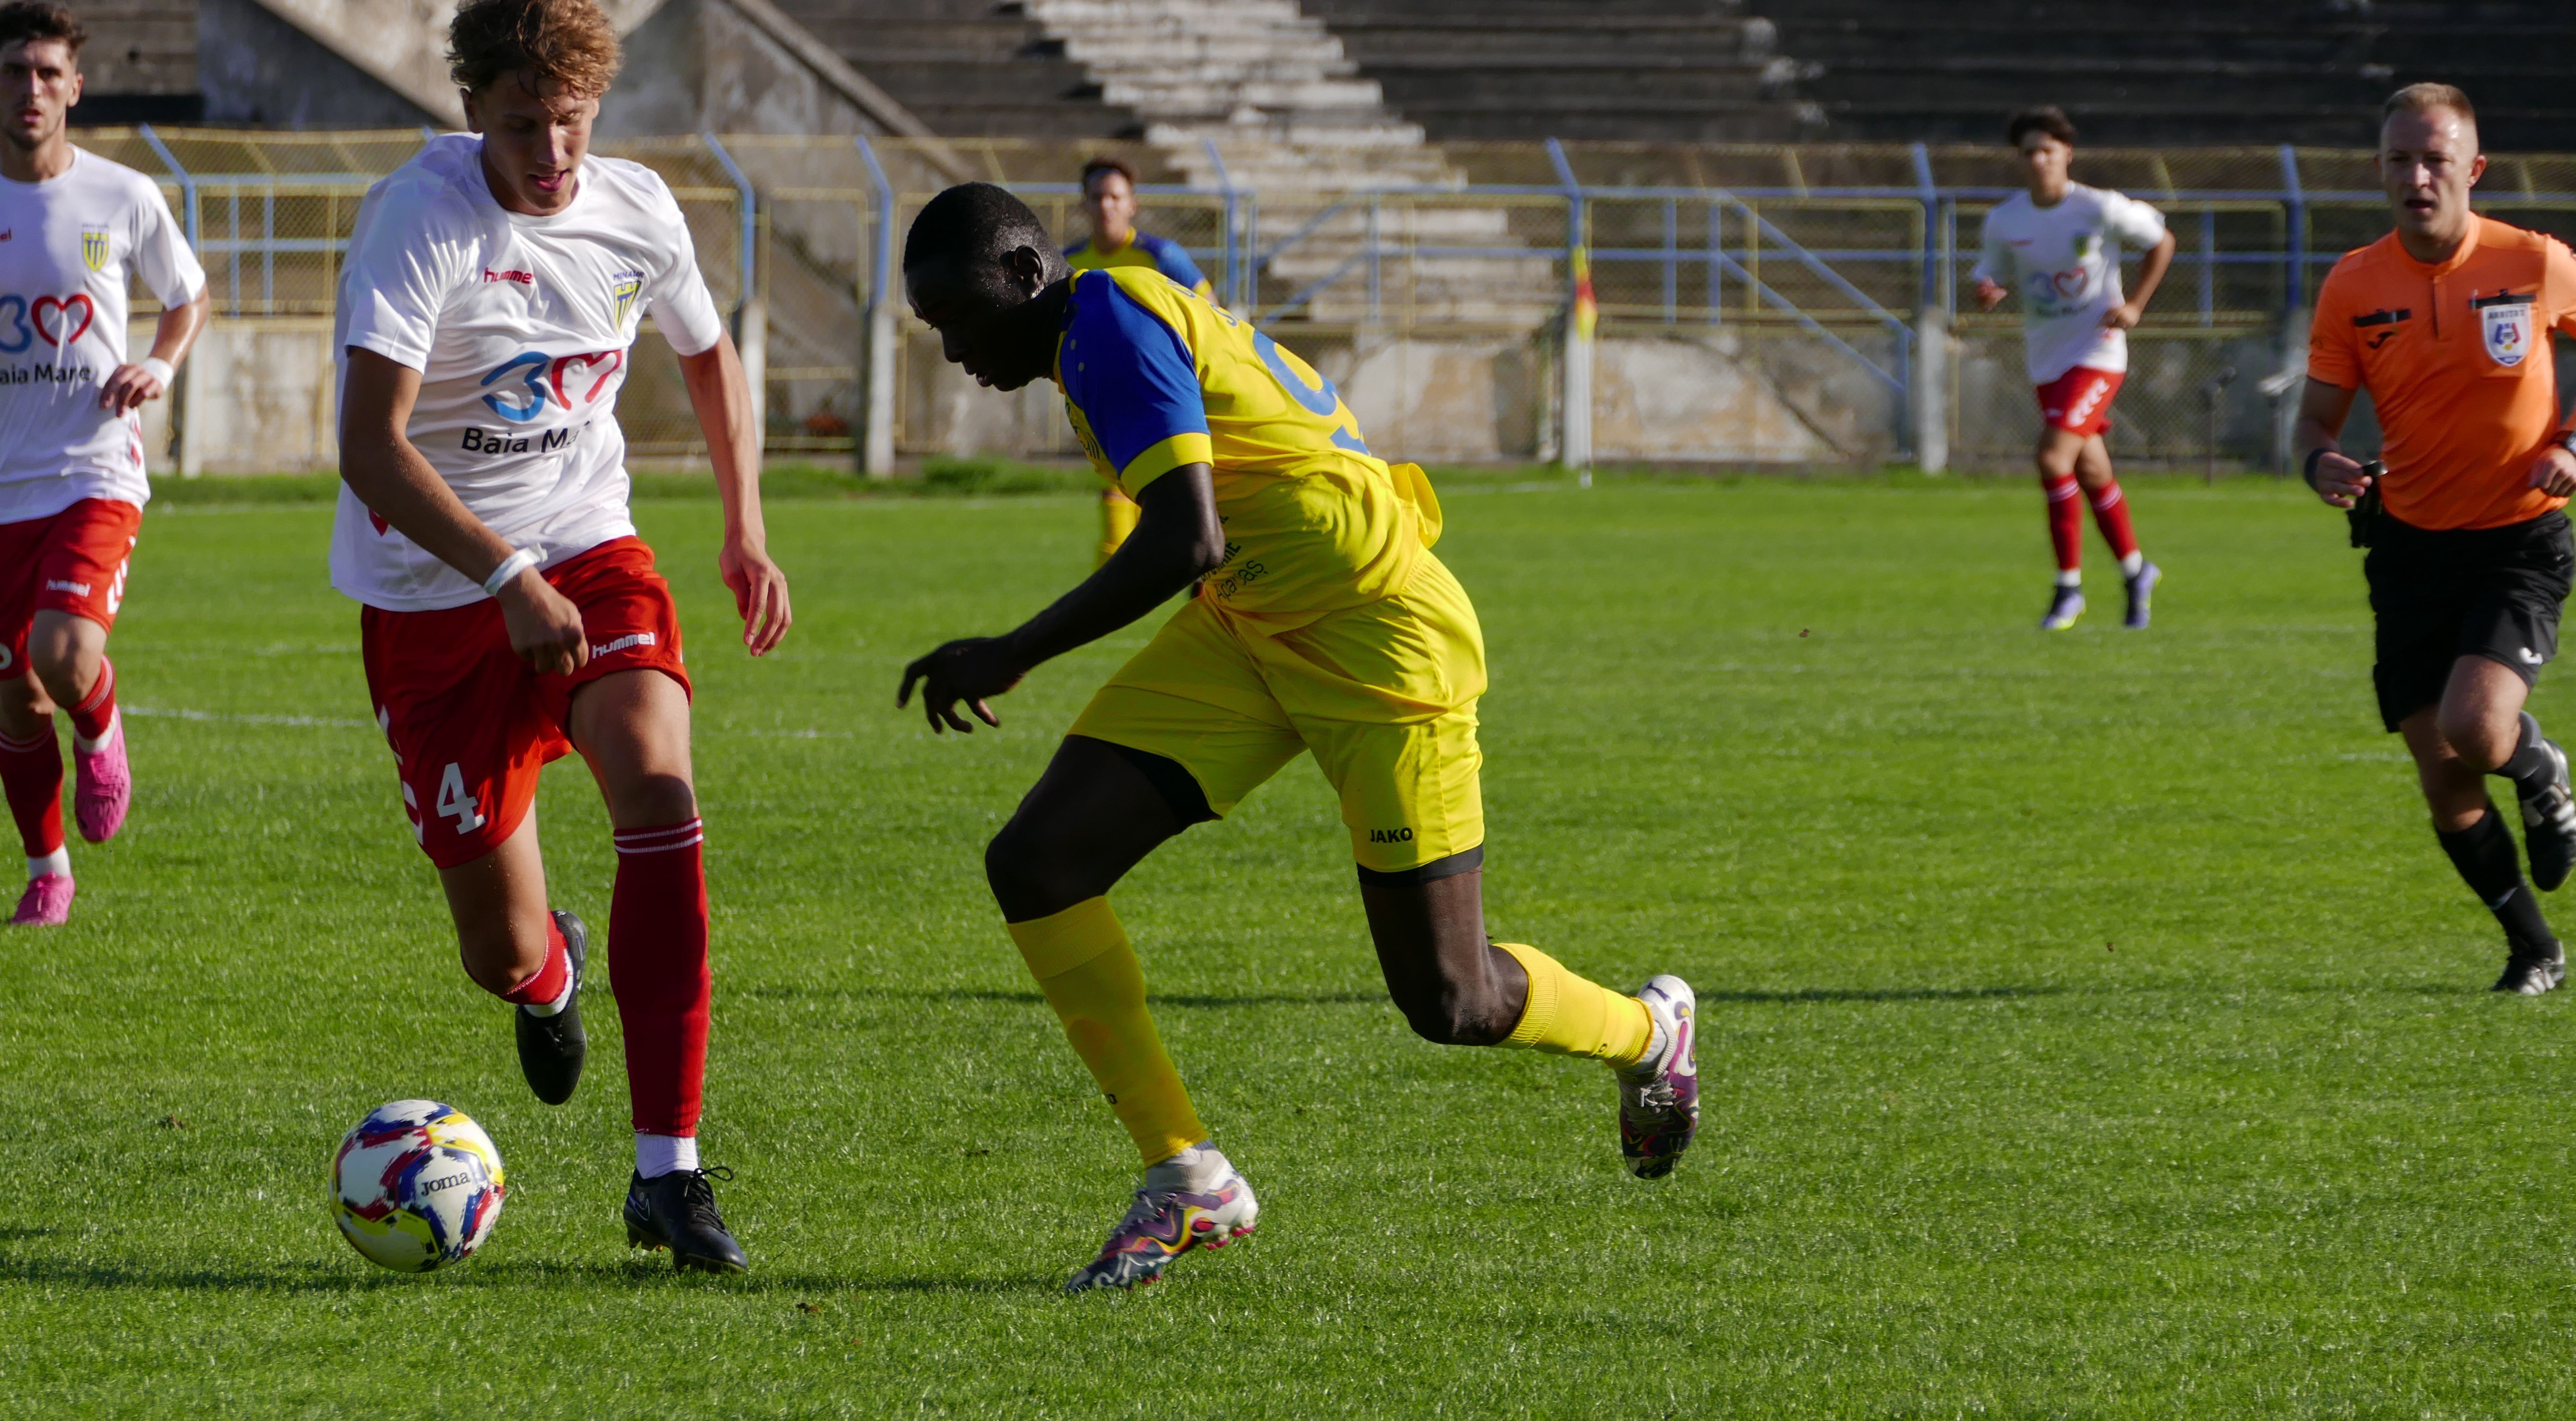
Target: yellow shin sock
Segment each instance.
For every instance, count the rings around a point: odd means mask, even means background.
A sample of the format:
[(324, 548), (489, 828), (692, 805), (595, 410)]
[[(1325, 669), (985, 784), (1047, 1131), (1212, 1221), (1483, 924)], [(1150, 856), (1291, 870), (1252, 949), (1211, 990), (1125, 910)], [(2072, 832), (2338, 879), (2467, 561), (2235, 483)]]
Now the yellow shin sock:
[(1516, 958), (1528, 975), (1529, 987), (1523, 1017), (1503, 1046), (1600, 1059), (1616, 1067), (1633, 1065), (1644, 1057), (1652, 1037), (1652, 1020), (1641, 1000), (1608, 990), (1570, 972), (1548, 955), (1524, 944), (1498, 943), (1494, 946)]
[(1094, 897), (1048, 917), (1006, 925), (1075, 1048), (1149, 1165), (1209, 1138), (1146, 1010), (1142, 965), (1105, 897)]

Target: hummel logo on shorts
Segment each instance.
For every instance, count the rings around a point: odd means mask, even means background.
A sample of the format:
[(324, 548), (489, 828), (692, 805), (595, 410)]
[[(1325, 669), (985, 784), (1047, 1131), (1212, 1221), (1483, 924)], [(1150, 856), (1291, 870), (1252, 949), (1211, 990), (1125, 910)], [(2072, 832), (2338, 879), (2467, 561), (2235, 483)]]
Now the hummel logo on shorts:
[(639, 632), (617, 638), (605, 644), (592, 646), (590, 654), (594, 659), (641, 646), (655, 646), (658, 641), (657, 634), (650, 632)]

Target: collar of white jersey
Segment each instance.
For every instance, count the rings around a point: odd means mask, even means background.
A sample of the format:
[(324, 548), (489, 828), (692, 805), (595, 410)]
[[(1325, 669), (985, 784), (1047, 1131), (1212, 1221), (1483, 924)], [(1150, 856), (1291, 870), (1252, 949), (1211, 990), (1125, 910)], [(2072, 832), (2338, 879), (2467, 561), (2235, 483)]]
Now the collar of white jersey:
[(52, 177), (31, 182), (12, 179), (0, 174), (0, 183), (12, 188), (32, 191), (44, 189), (67, 181), (80, 171), (83, 159), (90, 156), (76, 145), (70, 145), (72, 160), (63, 172)]

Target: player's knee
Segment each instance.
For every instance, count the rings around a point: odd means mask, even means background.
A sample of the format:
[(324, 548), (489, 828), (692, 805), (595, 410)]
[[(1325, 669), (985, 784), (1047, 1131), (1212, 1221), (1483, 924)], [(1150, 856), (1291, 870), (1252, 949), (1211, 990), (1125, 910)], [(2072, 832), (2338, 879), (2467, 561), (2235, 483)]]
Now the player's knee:
[(532, 954), (525, 954), (506, 925), (488, 929), (459, 926), (459, 956), (469, 977), (479, 987), (497, 996), (512, 992), (544, 968), (546, 958), (543, 947)]
[(637, 828), (679, 824), (698, 816), (693, 787), (689, 777), (675, 773), (645, 773), (611, 789), (612, 815), (620, 825)]
[(1409, 996), (1399, 995), (1397, 1003), (1412, 1030), (1424, 1040), (1440, 1045), (1485, 1046), (1496, 1044), (1510, 1034), (1511, 1022), (1505, 1021), (1496, 1029), (1499, 1004), (1490, 990), (1480, 990), (1445, 980), (1432, 989)]
[(2512, 757), (2519, 744), (2519, 717), (2497, 720), (2472, 714), (2455, 715), (2445, 712), (2438, 723), (2443, 738), (2463, 766), (2481, 775), (2492, 773)]
[(989, 843), (984, 856), (988, 884), (1008, 917), (1015, 921), (1046, 915), (1072, 905), (1065, 884), (1064, 857), (1050, 841), (1050, 837), (1015, 816)]

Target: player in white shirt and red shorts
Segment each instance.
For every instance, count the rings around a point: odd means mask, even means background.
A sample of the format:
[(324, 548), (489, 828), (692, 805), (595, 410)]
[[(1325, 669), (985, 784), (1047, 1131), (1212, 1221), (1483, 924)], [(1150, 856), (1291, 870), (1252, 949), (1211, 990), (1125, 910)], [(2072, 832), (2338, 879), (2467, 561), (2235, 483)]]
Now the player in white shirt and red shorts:
[[(2029, 188), (1992, 208), (1984, 222), (1981, 258), (1973, 272), (1980, 309), (1991, 311), (2017, 290), (2022, 299), (2026, 356), (2045, 426), (2035, 451), (2059, 571), (2042, 630), (2064, 630), (2082, 614), (2080, 496), (2090, 501), (2098, 527), (2120, 563), (2127, 595), (2126, 627), (2148, 626), (2152, 591), (2162, 573), (2141, 553), (2103, 436), (2129, 360), (2125, 332), (2137, 324), (2172, 260), (2176, 242), (2157, 210), (2119, 193), (2070, 182), (2075, 128), (2059, 109), (2046, 107), (2019, 112), (2008, 122), (2008, 136), (2026, 164)], [(2123, 249), (2144, 252), (2137, 293), (2123, 298), (2120, 265)]]
[[(67, 921), (75, 891), (60, 813), (64, 771), (53, 713), (65, 710), (74, 738), (74, 812), (81, 835), (94, 844), (114, 837), (126, 818), (132, 783), (106, 643), (125, 593), (128, 565), (149, 496), (139, 405), (164, 394), (209, 310), (204, 274), (151, 178), (68, 143), (65, 114), (81, 97), (81, 24), (58, 4), (0, 4), (0, 334), (0, 782), (23, 842), (30, 877), (10, 922), (46, 927)], [(149, 355), (127, 361), (128, 283), (137, 277), (163, 306)]]
[(671, 1249), (678, 1267), (733, 1272), (748, 1262), (723, 1222), (696, 1148), (709, 1016), (708, 908), (690, 756), (690, 688), (673, 599), (631, 521), (616, 405), (642, 319), (649, 314), (674, 351), (709, 449), (726, 519), (719, 571), (735, 595), (752, 655), (773, 648), (790, 624), (786, 580), (767, 556), (758, 495), (758, 443), (744, 371), (698, 270), (683, 213), (659, 176), (638, 164), (587, 155), (592, 124), (619, 57), (614, 29), (592, 0), (467, 0), (450, 25), (450, 56), (474, 135), (444, 135), (368, 192), (352, 233), (337, 306), (343, 480), (331, 560), (334, 586), (361, 603), (362, 657), (377, 716), (391, 743), (413, 832), (441, 875), (469, 976), (513, 1006), (521, 1067), (540, 1099), (559, 1104), (574, 1092), (586, 1048), (576, 1004), (588, 950), (582, 922), (550, 908), (531, 804), (542, 765), (572, 750), (584, 756), (605, 798), (618, 852), (607, 947), (626, 1049), (637, 1161), (624, 1210), (630, 1244)]

